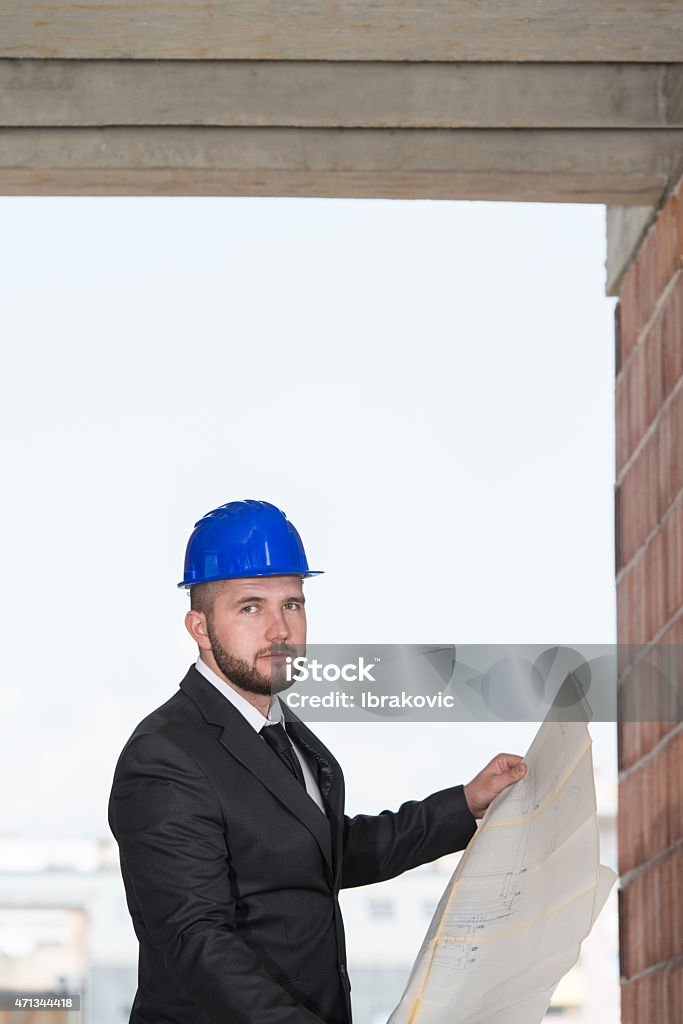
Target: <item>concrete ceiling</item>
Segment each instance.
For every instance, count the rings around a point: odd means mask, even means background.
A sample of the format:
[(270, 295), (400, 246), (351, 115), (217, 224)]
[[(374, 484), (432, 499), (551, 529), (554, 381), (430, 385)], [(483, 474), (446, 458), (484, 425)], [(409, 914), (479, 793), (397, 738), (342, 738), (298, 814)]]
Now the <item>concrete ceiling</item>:
[(661, 199), (683, 156), (683, 1), (541, 0), (428, 0), (422, 3), (379, 0), (231, 0), (133, 0), (69, 2), (62, 0), (5, 0), (0, 29), (0, 192), (7, 194), (101, 194), (368, 196), (597, 202), (646, 210)]
[(94, 58), (151, 59), (433, 61), (522, 62), (537, 61), (606, 62), (672, 62), (681, 61), (681, 4), (673, 0), (572, 0), (488, 0), (484, 3), (466, 0), (287, 0), (97, 0), (86, 3), (61, 0), (4, 0), (1, 54), (8, 57), (90, 59)]

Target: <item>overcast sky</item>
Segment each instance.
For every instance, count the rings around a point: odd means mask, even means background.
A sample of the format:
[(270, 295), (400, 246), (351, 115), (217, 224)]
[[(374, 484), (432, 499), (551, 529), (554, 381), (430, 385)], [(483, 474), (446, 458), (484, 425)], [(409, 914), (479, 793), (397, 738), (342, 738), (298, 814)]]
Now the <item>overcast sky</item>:
[[(284, 509), (302, 534), (311, 565), (326, 572), (307, 584), (310, 640), (321, 642), (414, 643), (601, 643), (614, 641), (613, 522), (613, 305), (604, 295), (604, 207), (527, 204), (306, 200), (1, 198), (0, 300), (5, 351), (1, 413), (5, 458), (2, 528), (4, 570), (0, 768), (12, 785), (3, 814), (3, 831), (16, 834), (106, 834), (106, 801), (117, 753), (139, 719), (172, 694), (195, 653), (181, 623), (188, 597), (177, 589), (187, 537), (199, 516), (230, 499), (250, 497), (270, 500)], [(465, 780), (499, 749), (525, 750), (534, 727), (324, 723), (315, 727), (345, 765), (351, 810), (375, 810)], [(596, 759), (602, 772), (615, 774), (613, 727), (594, 727)]]

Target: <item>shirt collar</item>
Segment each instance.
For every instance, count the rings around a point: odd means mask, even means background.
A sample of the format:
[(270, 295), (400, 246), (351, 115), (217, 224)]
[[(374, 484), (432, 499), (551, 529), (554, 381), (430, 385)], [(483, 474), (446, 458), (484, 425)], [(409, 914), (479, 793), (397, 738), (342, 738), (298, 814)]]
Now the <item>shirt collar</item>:
[(212, 684), (243, 716), (256, 732), (260, 732), (264, 726), (279, 723), (282, 719), (282, 710), (279, 700), (273, 696), (267, 718), (234, 688), (218, 676), (199, 656), (195, 664), (198, 672)]

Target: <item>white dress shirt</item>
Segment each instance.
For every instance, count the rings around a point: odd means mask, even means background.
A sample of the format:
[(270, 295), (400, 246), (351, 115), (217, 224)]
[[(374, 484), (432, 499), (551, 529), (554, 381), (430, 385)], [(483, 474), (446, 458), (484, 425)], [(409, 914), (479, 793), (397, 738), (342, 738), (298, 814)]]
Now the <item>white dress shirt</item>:
[[(280, 723), (283, 719), (281, 702), (273, 695), (267, 718), (234, 688), (219, 677), (199, 656), (194, 667), (237, 709), (256, 732), (260, 733), (263, 728)], [(307, 793), (314, 801), (322, 812), (325, 813), (323, 799), (315, 776), (304, 753), (290, 738), (293, 749), (301, 765)]]

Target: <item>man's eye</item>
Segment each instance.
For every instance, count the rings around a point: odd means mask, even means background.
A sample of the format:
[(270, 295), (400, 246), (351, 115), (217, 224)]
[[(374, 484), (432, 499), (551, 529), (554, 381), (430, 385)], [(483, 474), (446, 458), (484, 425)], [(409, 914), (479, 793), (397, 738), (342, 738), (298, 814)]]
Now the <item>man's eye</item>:
[(246, 605), (248, 606), (243, 606), (241, 610), (245, 613), (250, 614), (256, 610), (257, 610), (257, 606), (253, 605)]
[(293, 602), (288, 602), (283, 606), (291, 610), (297, 610), (300, 608), (300, 604), (297, 602), (291, 601)]

